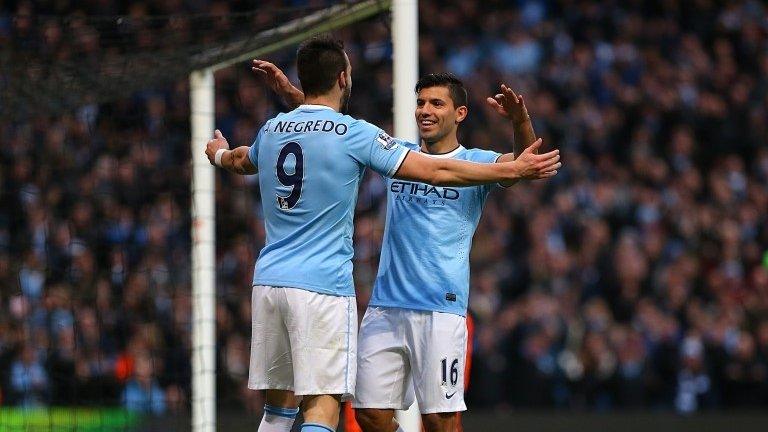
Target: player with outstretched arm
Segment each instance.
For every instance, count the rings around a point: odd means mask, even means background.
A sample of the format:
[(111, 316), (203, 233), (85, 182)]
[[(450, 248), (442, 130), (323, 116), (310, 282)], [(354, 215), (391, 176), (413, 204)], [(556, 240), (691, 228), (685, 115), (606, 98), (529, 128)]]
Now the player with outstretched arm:
[[(386, 224), (379, 268), (371, 299), (360, 329), (358, 360), (358, 384), (354, 403), (357, 421), (365, 432), (383, 432), (402, 431), (394, 418), (394, 410), (406, 409), (417, 399), (422, 416), (426, 432), (453, 431), (458, 427), (458, 413), (467, 409), (464, 400), (464, 377), (467, 342), (466, 312), (469, 289), (469, 255), (472, 237), (479, 221), (486, 198), (493, 185), (462, 187), (436, 187), (418, 182), (387, 179), (388, 196)], [(467, 92), (461, 81), (450, 73), (424, 75), (417, 83), (415, 119), (420, 131), (421, 145), (398, 141), (403, 146), (437, 159), (455, 159), (487, 163), (511, 161), (515, 156), (540, 148), (523, 100), (504, 84), (501, 92), (487, 101), (498, 113), (512, 122), (517, 148), (505, 155), (490, 151), (464, 148), (457, 140), (458, 126), (467, 116)], [(293, 87), (282, 72), (271, 63), (257, 60), (254, 67), (291, 106), (301, 102), (301, 92)], [(499, 183), (504, 187), (511, 186), (515, 181)]]
[(341, 114), (349, 98), (352, 84), (350, 63), (341, 43), (325, 37), (318, 37), (303, 43), (297, 53), (298, 76), (306, 97), (302, 105), (290, 112), (277, 115), (261, 128), (253, 144), (229, 150), (229, 145), (218, 130), (205, 149), (211, 163), (238, 174), (258, 174), (266, 232), (266, 243), (255, 265), (252, 300), (253, 322), (249, 388), (266, 390), (265, 414), (258, 432), (289, 431), (301, 402), (305, 421), (301, 432), (323, 432), (336, 430), (340, 401), (351, 397), (355, 390), (357, 363), (357, 323), (352, 272), (352, 242), (353, 216), (358, 188), (366, 166), (387, 177), (446, 186), (463, 186), (515, 181), (520, 179), (553, 177), (560, 166), (558, 151), (539, 155), (529, 151), (510, 163), (488, 164), (427, 157), (396, 142), (375, 125)]
[[(427, 432), (452, 432), (456, 430), (459, 412), (466, 410), (464, 395), (467, 330), (466, 316), (469, 292), (469, 256), (473, 238), (488, 194), (496, 185), (436, 188), (417, 182), (407, 182), (388, 179), (387, 223), (385, 229), (379, 267), (371, 299), (361, 325), (358, 352), (358, 385), (354, 403), (358, 421), (365, 432), (401, 430), (394, 419), (394, 410), (408, 408), (416, 397), (422, 416), (422, 422)], [(458, 142), (457, 128), (467, 115), (467, 92), (460, 80), (449, 74), (428, 74), (417, 82), (415, 115), (423, 145), (402, 144), (435, 158), (466, 160), (488, 163), (514, 159), (514, 153), (503, 155), (492, 151), (465, 148)], [(524, 104), (514, 105), (514, 92), (502, 85), (502, 93), (490, 102), (498, 111), (512, 120), (512, 107), (524, 109)], [(539, 149), (540, 141), (535, 141), (531, 128), (527, 138), (516, 140), (531, 145), (528, 151)], [(527, 129), (522, 120), (515, 129)], [(515, 182), (500, 182), (499, 186), (510, 186)]]

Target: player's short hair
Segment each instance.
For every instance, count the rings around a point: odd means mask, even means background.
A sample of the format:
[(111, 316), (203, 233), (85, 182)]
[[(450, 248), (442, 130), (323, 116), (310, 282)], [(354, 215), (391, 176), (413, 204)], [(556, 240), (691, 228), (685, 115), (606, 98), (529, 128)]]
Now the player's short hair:
[(303, 92), (307, 95), (321, 95), (331, 90), (340, 72), (345, 71), (347, 67), (347, 59), (345, 55), (343, 42), (332, 38), (328, 35), (319, 35), (304, 41), (299, 47), (297, 53), (297, 69)]
[(462, 81), (457, 77), (454, 74), (446, 72), (447, 73), (432, 73), (422, 76), (418, 81), (415, 87), (415, 92), (418, 94), (422, 89), (434, 87), (447, 87), (449, 91), (450, 96), (456, 107), (463, 106), (467, 106), (468, 100), (468, 93)]

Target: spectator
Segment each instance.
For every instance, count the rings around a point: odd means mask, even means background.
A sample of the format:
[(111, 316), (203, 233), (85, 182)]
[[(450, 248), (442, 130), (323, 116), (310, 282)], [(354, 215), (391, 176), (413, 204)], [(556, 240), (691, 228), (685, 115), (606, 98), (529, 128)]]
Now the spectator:
[(48, 375), (42, 362), (32, 346), (26, 345), (21, 350), (16, 360), (11, 364), (10, 373), (10, 390), (18, 404), (25, 407), (37, 407), (45, 405), (48, 401), (49, 385)]
[[(547, 144), (561, 149), (566, 166), (553, 181), (521, 184), (491, 196), (479, 227), (472, 256), (470, 310), (476, 317), (476, 360), (467, 401), (477, 407), (551, 406), (596, 410), (643, 407), (688, 413), (711, 408), (768, 406), (768, 117), (768, 9), (758, 1), (698, 2), (695, 9), (678, 0), (657, 3), (580, 1), (446, 2), (422, 0), (420, 6), (419, 54), (421, 71), (453, 70), (470, 88), (470, 114), (460, 130), (463, 145), (510, 152), (510, 129), (483, 102), (504, 81), (524, 95), (536, 130)], [(4, 404), (82, 403), (125, 406), (156, 414), (178, 408), (190, 400), (191, 317), (190, 262), (188, 83), (185, 75), (177, 81), (111, 103), (91, 103), (58, 117), (41, 114), (19, 123), (0, 118), (6, 145), (0, 146), (0, 384)], [(175, 2), (160, 5), (106, 0), (98, 2), (58, 2), (56, 13), (78, 19), (55, 19), (32, 2), (0, 3), (0, 44), (45, 58), (96, 65), (105, 57), (162, 46), (169, 50), (192, 44), (200, 35), (188, 13), (230, 15), (205, 28), (233, 33), (240, 6), (204, 1), (191, 6)], [(252, 265), (265, 239), (255, 179), (221, 175), (217, 197), (217, 361), (221, 404), (258, 411), (258, 397), (245, 389)], [(386, 26), (375, 20), (339, 30), (357, 72), (350, 114), (391, 126), (391, 42)], [(236, 144), (249, 144), (259, 126), (283, 106), (244, 67), (236, 66), (216, 72), (216, 122)], [(378, 263), (386, 190), (378, 177), (367, 173), (357, 204), (355, 273), (359, 306), (364, 309)], [(263, 7), (252, 21), (266, 28), (280, 12)], [(292, 51), (272, 55), (292, 75)], [(94, 16), (126, 14), (119, 29)], [(0, 69), (0, 84), (10, 82)], [(160, 14), (174, 19), (146, 18)]]
[(166, 402), (165, 395), (158, 383), (155, 377), (155, 368), (151, 356), (144, 354), (140, 354), (135, 359), (133, 377), (127, 382), (121, 398), (123, 406), (129, 410), (143, 413), (147, 413), (155, 415), (161, 415), (165, 413), (166, 409)]

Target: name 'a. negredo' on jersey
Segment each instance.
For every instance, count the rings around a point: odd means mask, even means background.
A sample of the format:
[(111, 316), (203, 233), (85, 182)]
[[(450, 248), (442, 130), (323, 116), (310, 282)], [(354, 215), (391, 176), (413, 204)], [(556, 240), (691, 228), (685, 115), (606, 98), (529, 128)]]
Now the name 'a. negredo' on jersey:
[[(463, 187), (438, 187), (422, 183), (388, 179), (387, 184), (387, 204), (386, 225), (378, 273), (369, 305), (450, 313), (465, 316), (468, 302), (470, 269), (469, 256), (473, 236), (479, 222), (486, 199), (494, 185)], [(459, 146), (456, 150), (445, 154), (432, 156), (486, 163), (494, 163), (501, 155), (495, 152), (477, 149), (469, 149)], [(418, 152), (420, 147), (414, 143), (399, 142), (402, 146)]]
[(353, 217), (360, 183), (366, 167), (370, 167), (383, 176), (392, 177), (406, 156), (408, 149), (399, 145), (379, 128), (369, 123), (338, 113), (329, 107), (318, 105), (303, 105), (290, 112), (279, 114), (262, 127), (249, 152), (252, 163), (257, 166), (266, 233), (266, 240), (255, 266), (253, 284), (297, 288), (330, 295), (351, 296), (355, 294), (352, 273), (353, 243)]

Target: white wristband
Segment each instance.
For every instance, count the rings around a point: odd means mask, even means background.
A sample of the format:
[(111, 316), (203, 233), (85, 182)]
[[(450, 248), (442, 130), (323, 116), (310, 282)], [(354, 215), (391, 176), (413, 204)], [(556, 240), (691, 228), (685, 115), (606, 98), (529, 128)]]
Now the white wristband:
[(227, 151), (227, 149), (223, 149), (221, 148), (216, 151), (214, 158), (214, 162), (216, 166), (221, 167), (222, 167), (222, 162), (221, 164), (223, 154)]

